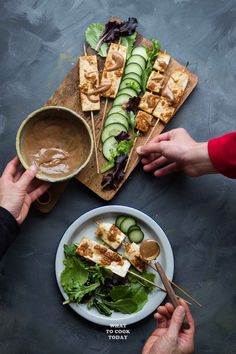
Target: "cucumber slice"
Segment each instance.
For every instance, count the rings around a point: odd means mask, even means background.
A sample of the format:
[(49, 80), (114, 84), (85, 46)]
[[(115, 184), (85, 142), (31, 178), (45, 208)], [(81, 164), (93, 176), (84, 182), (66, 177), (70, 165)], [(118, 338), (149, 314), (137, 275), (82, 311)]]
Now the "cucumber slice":
[(127, 94), (131, 96), (132, 97), (137, 97), (137, 93), (134, 89), (130, 88), (123, 88), (123, 89), (118, 91), (118, 96), (116, 97), (118, 97), (122, 94)]
[(104, 143), (106, 139), (107, 139), (112, 136), (117, 136), (120, 132), (124, 131), (127, 132), (127, 130), (125, 126), (119, 123), (114, 123), (107, 125), (103, 130), (101, 136), (102, 143)]
[(141, 66), (139, 64), (135, 63), (132, 63), (128, 65), (125, 68), (125, 75), (129, 73), (135, 73), (141, 77), (143, 71)]
[(134, 48), (131, 55), (133, 56), (134, 55), (138, 55), (142, 56), (145, 60), (146, 62), (148, 58), (148, 56), (146, 50), (147, 49), (143, 46), (139, 46), (135, 48)]
[(122, 222), (126, 217), (127, 216), (121, 215), (117, 217), (115, 223), (115, 224), (119, 229)]
[(117, 97), (114, 101), (113, 104), (116, 105), (118, 104), (121, 105), (126, 102), (128, 102), (129, 98), (131, 98), (131, 96), (127, 94), (122, 94), (118, 96)]
[(128, 235), (128, 237), (130, 241), (130, 242), (139, 243), (143, 240), (144, 236), (144, 233), (140, 230), (139, 230), (135, 229), (137, 230), (132, 230)]
[(132, 217), (126, 217), (122, 222), (120, 225), (120, 227), (121, 231), (125, 233), (126, 234), (128, 234), (128, 231), (130, 227), (137, 224), (136, 220)]
[(140, 76), (133, 72), (132, 72), (130, 73), (129, 73), (125, 75), (124, 76), (122, 80), (122, 83), (126, 78), (127, 80), (127, 78), (136, 80), (141, 86), (141, 84), (142, 80)]
[(127, 118), (128, 118), (128, 116), (127, 112), (123, 109), (121, 105), (114, 105), (116, 106), (112, 106), (112, 107), (108, 113), (108, 117), (109, 116), (114, 113), (119, 113), (123, 115)]
[(107, 160), (110, 160), (115, 152), (116, 152), (116, 147), (117, 149), (118, 141), (113, 137), (115, 136), (111, 136), (104, 141), (102, 149), (102, 152), (104, 156)]
[(131, 231), (136, 230), (141, 230), (141, 228), (137, 225), (133, 225), (129, 228), (128, 233), (128, 235)]
[[(131, 87), (133, 82), (135, 88), (135, 86), (136, 86), (140, 89), (141, 89), (140, 86), (140, 84), (134, 79), (130, 78), (126, 78), (126, 79), (122, 81), (120, 85), (119, 90), (121, 90), (125, 88), (132, 88), (134, 90), (136, 89), (132, 87)], [(138, 92), (137, 93), (138, 95)]]
[(127, 65), (131, 64), (132, 63), (136, 63), (140, 65), (143, 71), (145, 69), (146, 65), (146, 61), (143, 56), (137, 55), (132, 55), (128, 60)]
[(118, 113), (114, 113), (110, 115), (109, 115), (106, 120), (105, 122), (105, 126), (106, 126), (113, 123), (119, 123), (125, 126), (128, 131), (129, 127), (129, 124), (126, 118), (122, 114)]

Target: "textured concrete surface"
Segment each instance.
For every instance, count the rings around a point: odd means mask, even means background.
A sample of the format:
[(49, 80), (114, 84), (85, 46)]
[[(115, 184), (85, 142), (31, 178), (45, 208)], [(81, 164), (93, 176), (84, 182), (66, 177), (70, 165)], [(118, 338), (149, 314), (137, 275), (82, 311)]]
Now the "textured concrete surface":
[[(28, 113), (42, 105), (53, 92), (65, 75), (73, 66), (81, 53), (85, 30), (88, 24), (96, 21), (105, 22), (111, 14), (125, 18), (135, 15), (139, 20), (139, 31), (148, 38), (156, 37), (175, 58), (183, 63), (190, 61), (190, 69), (199, 76), (199, 86), (168, 127), (184, 127), (197, 139), (203, 141), (235, 129), (236, 109), (235, 91), (236, 53), (236, 0), (169, 0), (149, 1), (100, 0), (94, 1), (2, 0), (0, 4), (0, 107), (0, 172), (15, 153), (15, 135), (20, 122)], [(195, 353), (236, 354), (236, 318), (235, 314), (236, 286), (235, 266), (236, 258), (236, 204), (235, 181), (216, 175), (194, 179), (178, 174), (170, 177), (157, 179), (143, 172), (139, 166), (111, 204), (121, 204), (138, 208), (154, 218), (166, 232), (173, 247), (175, 258), (175, 280), (189, 291), (203, 303), (203, 309), (192, 307), (197, 327)], [(154, 327), (154, 321), (152, 316), (129, 328), (131, 333), (126, 341), (108, 341), (104, 329), (78, 317), (68, 308), (62, 306), (62, 299), (56, 284), (54, 272), (54, 262), (57, 246), (65, 230), (79, 216), (90, 209), (106, 204), (91, 192), (74, 180), (50, 215), (42, 215), (32, 210), (18, 238), (0, 264), (0, 353), (5, 354), (95, 354), (133, 354), (140, 353), (144, 342)]]

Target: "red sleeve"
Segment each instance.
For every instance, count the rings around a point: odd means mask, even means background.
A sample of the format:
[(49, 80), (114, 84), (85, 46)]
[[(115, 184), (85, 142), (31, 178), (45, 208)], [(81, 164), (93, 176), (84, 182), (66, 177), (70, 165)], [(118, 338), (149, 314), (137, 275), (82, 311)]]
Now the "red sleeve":
[(236, 178), (236, 132), (232, 132), (223, 136), (209, 140), (208, 145), (208, 150), (209, 156), (216, 170), (220, 173), (230, 178)]

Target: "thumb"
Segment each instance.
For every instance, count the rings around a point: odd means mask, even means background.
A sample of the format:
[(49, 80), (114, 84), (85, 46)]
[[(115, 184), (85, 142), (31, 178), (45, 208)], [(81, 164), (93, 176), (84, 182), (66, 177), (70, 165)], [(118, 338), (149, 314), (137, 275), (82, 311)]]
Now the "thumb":
[(185, 315), (185, 310), (183, 306), (178, 306), (175, 310), (172, 316), (168, 330), (168, 335), (173, 338), (177, 338), (183, 322)]
[(21, 187), (26, 189), (34, 178), (37, 172), (37, 170), (35, 166), (30, 166), (22, 175), (19, 180), (18, 183)]

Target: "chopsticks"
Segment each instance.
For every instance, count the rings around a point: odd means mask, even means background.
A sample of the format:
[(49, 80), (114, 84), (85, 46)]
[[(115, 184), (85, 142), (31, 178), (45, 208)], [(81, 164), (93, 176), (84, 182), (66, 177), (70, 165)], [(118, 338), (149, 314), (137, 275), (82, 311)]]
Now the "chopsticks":
[[(170, 297), (172, 303), (174, 307), (175, 308), (179, 306), (180, 304), (177, 298), (165, 273), (160, 263), (159, 262), (155, 262), (155, 266), (158, 272), (169, 297)], [(185, 316), (183, 324), (183, 329), (189, 329), (190, 327), (189, 323), (186, 317), (187, 316)]]

